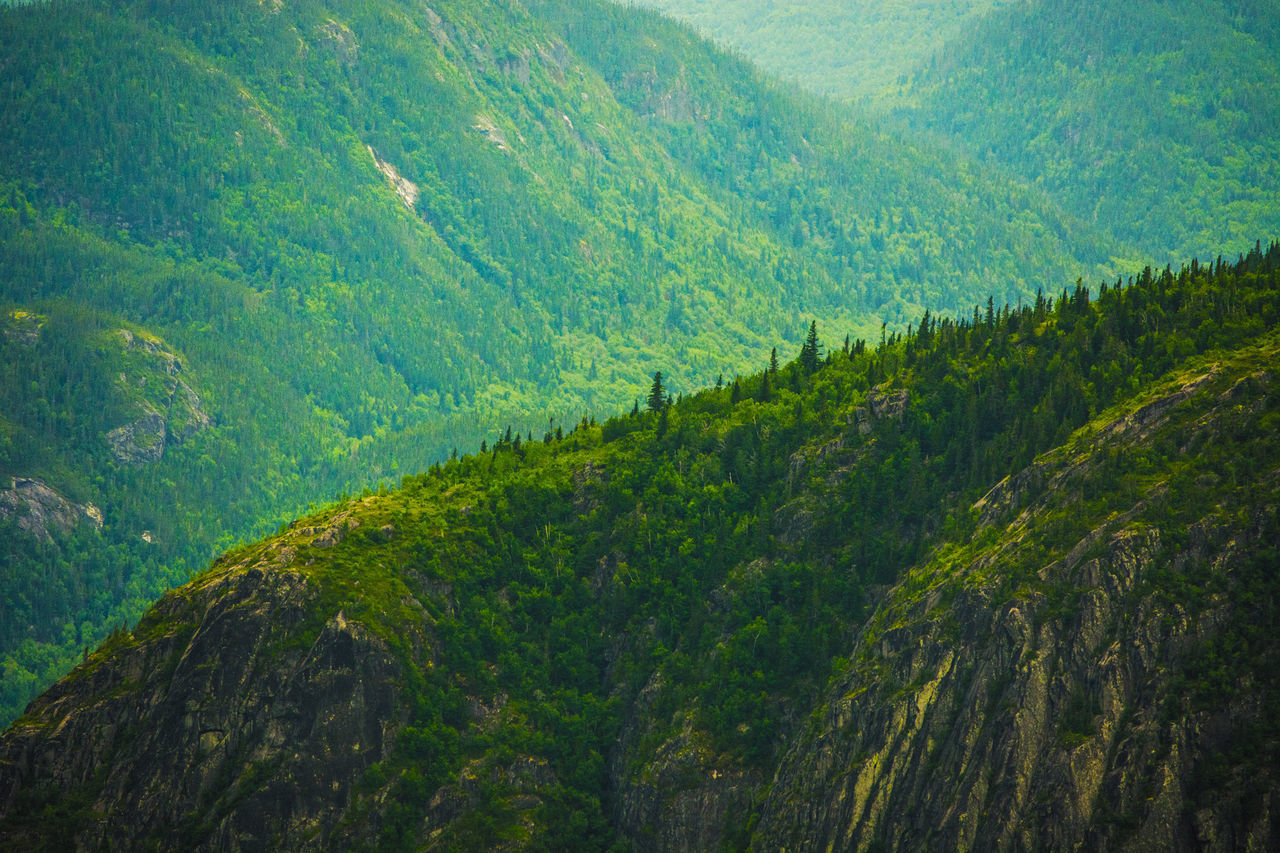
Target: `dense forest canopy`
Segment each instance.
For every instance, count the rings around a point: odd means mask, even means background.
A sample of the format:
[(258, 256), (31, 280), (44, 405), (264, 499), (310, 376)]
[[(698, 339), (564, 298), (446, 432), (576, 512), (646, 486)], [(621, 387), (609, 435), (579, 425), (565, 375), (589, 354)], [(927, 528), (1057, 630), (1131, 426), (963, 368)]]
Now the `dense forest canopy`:
[[(85, 744), (114, 756), (98, 773), (28, 780), (0, 829), (8, 839), (54, 843), (75, 836), (200, 844), (235, 826), (272, 826), (273, 815), (324, 804), (307, 843), (385, 850), (413, 849), (430, 836), (458, 849), (484, 849), (515, 838), (523, 845), (603, 850), (662, 831), (705, 832), (731, 849), (769, 849), (823, 825), (789, 818), (833, 794), (825, 789), (802, 802), (778, 770), (805, 759), (791, 745), (811, 741), (831, 701), (848, 703), (846, 675), (911, 707), (929, 702), (924, 686), (883, 670), (889, 651), (914, 625), (897, 609), (922, 600), (942, 630), (986, 609), (1035, 613), (1041, 638), (1068, 629), (1088, 590), (1060, 572), (1102, 549), (1112, 530), (1166, 539), (1131, 592), (1155, 624), (1199, 624), (1199, 634), (1180, 633), (1136, 712), (1109, 711), (1132, 740), (1192, 708), (1240, 707), (1216, 731), (1252, 738), (1228, 772), (1206, 759), (1189, 776), (1182, 802), (1216, 808), (1215, 778), (1268, 785), (1277, 749), (1276, 604), (1276, 365), (1280, 243), (1230, 262), (1152, 271), (1095, 290), (1079, 284), (1017, 306), (988, 304), (959, 319), (924, 316), (911, 332), (836, 344), (815, 320), (803, 345), (759, 371), (667, 403), (657, 375), (648, 409), (533, 437), (499, 430), (490, 446), (404, 478), (400, 488), (343, 502), (226, 555), (192, 584), (169, 593), (133, 631), (121, 631), (15, 727), (6, 745), (81, 728), (81, 703), (135, 720), (173, 718), (175, 724), (119, 726), (120, 736)], [(195, 688), (202, 720), (256, 713), (256, 697), (346, 678), (367, 670), (357, 689), (324, 693), (334, 712), (299, 737), (365, 738), (371, 713), (397, 733), (385, 751), (336, 751), (317, 773), (347, 773), (317, 790), (296, 773), (313, 756), (286, 739), (293, 713), (270, 725), (183, 734), (184, 690)], [(147, 765), (182, 790), (205, 779), (178, 810), (123, 790), (116, 805), (169, 816), (127, 828), (101, 820), (85, 804)], [(720, 792), (743, 810), (710, 827), (663, 805), (644, 812), (645, 791), (707, 790), (715, 772), (736, 785)], [(1093, 723), (1104, 712), (1092, 686), (1054, 707), (1056, 751), (1107, 738)], [(1087, 825), (1119, 839), (1157, 806), (1142, 796)], [(1243, 563), (1188, 562), (1187, 552), (1238, 536), (1250, 545)], [(1118, 656), (1141, 654), (1118, 641), (1137, 615), (1095, 628)], [(1009, 668), (977, 705), (999, 720)], [(251, 680), (206, 695), (240, 666)], [(147, 679), (127, 677), (140, 659), (155, 661)], [(173, 750), (130, 748), (164, 740)], [(201, 761), (181, 763), (196, 741)], [(955, 636), (936, 640), (960, 655)]]
[(1082, 220), (1093, 223), (1166, 264), (1247, 250), (1258, 234), (1275, 234), (1280, 227), (1280, 28), (1280, 6), (1273, 0), (1186, 0), (1130, 3), (1038, 1), (1019, 3), (937, 2), (839, 4), (826, 0), (781, 4), (677, 0), (652, 0), (654, 6), (687, 21), (777, 73), (812, 90), (852, 98), (869, 111), (947, 145), (1045, 193)]
[(884, 322), (902, 329), (925, 308), (954, 309), (978, 298), (1029, 299), (1038, 286), (1124, 268), (1125, 248), (1026, 192), (955, 157), (878, 130), (848, 111), (791, 91), (656, 14), (607, 4), (451, 2), (162, 4), (97, 0), (0, 9), (0, 252), (5, 406), (0, 424), (0, 495), (10, 524), (42, 514), (89, 521), (33, 533), (21, 525), (0, 551), (8, 615), (0, 629), (6, 715), (141, 606), (237, 540), (269, 530), (314, 502), (397, 478), (476, 445), (499, 423), (529, 434), (630, 407), (660, 368), (677, 395), (759, 363), (777, 342), (799, 342), (812, 315), (871, 339)]
[(715, 41), (738, 50), (763, 67), (810, 90), (840, 99), (877, 96), (897, 85), (933, 53), (961, 34), (985, 13), (1002, 4), (997, 0), (865, 0), (853, 3), (836, 0), (791, 0), (785, 3), (759, 0), (643, 0), (639, 3), (689, 23)]

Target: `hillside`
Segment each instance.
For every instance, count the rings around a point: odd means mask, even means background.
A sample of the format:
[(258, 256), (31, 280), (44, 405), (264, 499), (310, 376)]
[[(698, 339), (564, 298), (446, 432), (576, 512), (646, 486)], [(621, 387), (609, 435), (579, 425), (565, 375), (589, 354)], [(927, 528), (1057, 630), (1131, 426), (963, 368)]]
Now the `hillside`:
[(704, 0), (651, 0), (649, 4), (692, 24), (783, 77), (816, 91), (856, 100), (871, 113), (904, 126), (912, 138), (934, 140), (1041, 191), (1079, 219), (1095, 225), (1162, 264), (1246, 251), (1258, 234), (1280, 234), (1280, 7), (1274, 0), (1186, 0), (1127, 3), (1089, 2), (835, 3), (822, 0), (782, 4)]
[[(822, 102), (792, 95), (681, 27), (639, 10), (579, 3), (420, 2), (155, 4), (101, 0), (0, 8), (0, 317), (47, 317), (33, 337), (20, 330), (3, 340), (4, 420), (0, 425), (0, 523), (0, 584), (8, 610), (0, 627), (0, 718), (12, 718), (33, 693), (162, 592), (238, 540), (259, 537), (315, 502), (374, 486), (476, 446), (505, 424), (540, 434), (589, 412), (625, 411), (660, 367), (678, 392), (762, 362), (776, 341), (798, 341), (812, 315), (863, 337), (906, 324), (923, 309), (1032, 294), (1039, 283), (1097, 274), (1129, 252), (1028, 194), (952, 158), (872, 129)], [(208, 424), (175, 441), (160, 440), (161, 402), (128, 382), (172, 389), (175, 364)], [(31, 535), (19, 517), (43, 506), (93, 506), (103, 519)], [(126, 333), (172, 356), (133, 375), (118, 362)], [(119, 455), (110, 437), (129, 430), (147, 452)], [(35, 504), (12, 487), (16, 481), (40, 483)]]
[(1280, 243), (1227, 264), (1153, 273), (1092, 293), (1081, 285), (1017, 308), (975, 310), (971, 320), (924, 319), (913, 334), (826, 348), (813, 336), (793, 362), (664, 404), (540, 439), (504, 433), (494, 447), (405, 478), (400, 489), (343, 502), (220, 558), (208, 572), (164, 597), (132, 631), (119, 631), (0, 738), (0, 837), (8, 848), (253, 849), (821, 849), (955, 847), (1241, 849), (1273, 842), (1280, 688), (1275, 625), (1280, 454), (1276, 380)]
[(1280, 5), (1272, 0), (1189, 0), (1119, 4), (1040, 1), (1008, 5), (984, 18), (979, 26), (949, 45), (904, 88), (898, 115), (913, 128), (937, 135), (957, 148), (1027, 179), (1083, 220), (1091, 222), (1165, 263), (1246, 250), (1256, 234), (1280, 234)]
[(914, 0), (907, 2), (876, 0), (848, 3), (835, 0), (793, 0), (784, 4), (760, 0), (642, 0), (641, 4), (688, 23), (717, 42), (738, 50), (781, 78), (796, 81), (809, 90), (840, 99), (870, 98), (891, 90), (942, 47), (957, 38), (989, 11), (1002, 5), (998, 0)]

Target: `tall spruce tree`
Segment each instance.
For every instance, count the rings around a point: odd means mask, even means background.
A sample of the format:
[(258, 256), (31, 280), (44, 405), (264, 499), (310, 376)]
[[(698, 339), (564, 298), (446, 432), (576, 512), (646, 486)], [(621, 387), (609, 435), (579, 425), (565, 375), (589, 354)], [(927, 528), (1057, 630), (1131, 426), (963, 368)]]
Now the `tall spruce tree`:
[(816, 319), (811, 324), (806, 341), (802, 347), (799, 360), (802, 367), (808, 374), (816, 371), (819, 365), (820, 356), (819, 352), (820, 348), (816, 326)]
[(662, 375), (660, 371), (656, 371), (653, 380), (647, 401), (647, 406), (650, 411), (660, 411), (665, 408), (667, 401), (667, 397), (662, 380)]

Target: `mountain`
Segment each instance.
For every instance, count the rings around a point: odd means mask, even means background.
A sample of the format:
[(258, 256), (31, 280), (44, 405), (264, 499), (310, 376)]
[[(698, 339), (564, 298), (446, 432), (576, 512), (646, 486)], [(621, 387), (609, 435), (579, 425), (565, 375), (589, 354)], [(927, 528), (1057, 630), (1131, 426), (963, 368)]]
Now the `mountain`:
[(1280, 5), (1272, 0), (1184, 0), (1174, 3), (1039, 2), (1004, 6), (947, 47), (906, 87), (899, 115), (912, 127), (935, 134), (988, 163), (997, 163), (1034, 183), (1069, 210), (1166, 263), (1247, 250), (1257, 233), (1280, 234)]
[(1039, 283), (1100, 274), (1131, 252), (1037, 197), (943, 153), (900, 139), (819, 100), (798, 96), (654, 13), (592, 3), (384, 0), (375, 3), (95, 1), (0, 8), (0, 310), (4, 407), (0, 430), (0, 717), (11, 719), (40, 688), (172, 585), (238, 541), (260, 537), (309, 506), (420, 470), (507, 427), (536, 439), (589, 413), (626, 410), (661, 368), (677, 393), (764, 363), (774, 342), (799, 339), (813, 315), (865, 339), (913, 320), (925, 306), (956, 309), (987, 297), (1031, 299)]
[(739, 49), (774, 72), (816, 91), (857, 99), (868, 110), (1042, 190), (1074, 216), (1094, 224), (1163, 264), (1247, 251), (1257, 234), (1280, 234), (1280, 6), (1273, 0), (1184, 0), (1119, 4), (1105, 2), (939, 3), (741, 3), (653, 0), (652, 4)]
[(849, 4), (835, 0), (794, 0), (782, 4), (764, 0), (642, 0), (641, 4), (686, 22), (717, 42), (737, 50), (779, 76), (799, 83), (809, 90), (840, 99), (871, 97), (890, 91), (939, 50), (962, 35), (987, 13), (1005, 4), (997, 0), (915, 0), (910, 3), (871, 0)]
[(222, 557), (203, 575), (164, 596), (133, 630), (119, 630), (0, 737), (0, 838), (9, 849), (924, 849), (928, 848), (1263, 849), (1275, 843), (1280, 696), (1276, 625), (1280, 465), (1277, 377), (1280, 243), (1238, 261), (1143, 274), (1093, 292), (1079, 284), (1054, 297), (956, 320), (925, 317), (911, 334), (824, 348), (815, 328), (794, 362), (665, 404), (656, 378), (652, 408), (533, 442), (505, 434), (495, 447), (405, 478), (400, 489), (342, 502)]

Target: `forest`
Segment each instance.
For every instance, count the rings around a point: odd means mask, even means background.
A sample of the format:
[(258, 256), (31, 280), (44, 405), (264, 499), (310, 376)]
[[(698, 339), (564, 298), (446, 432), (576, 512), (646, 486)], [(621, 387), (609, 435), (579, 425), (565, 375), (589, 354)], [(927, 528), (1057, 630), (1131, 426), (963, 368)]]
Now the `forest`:
[[(92, 685), (111, 685), (130, 654), (161, 655), (153, 679), (120, 682), (112, 700), (130, 720), (139, 713), (129, 696), (156, 689), (190, 649), (221, 583), (240, 578), (237, 607), (262, 573), (312, 592), (255, 653), (255, 689), (287, 674), (336, 624), (361, 626), (352, 642), (397, 661), (397, 706), (405, 710), (389, 755), (364, 758), (340, 824), (321, 837), (378, 850), (416, 849), (424, 827), (445, 819), (448, 849), (483, 849), (518, 839), (534, 849), (612, 849), (629, 834), (659, 831), (620, 819), (618, 797), (647, 785), (695, 786), (693, 779), (660, 779), (672, 743), (697, 752), (700, 765), (745, 781), (752, 817), (715, 830), (726, 848), (768, 847), (766, 837), (770, 779), (834, 683), (877, 659), (848, 651), (889, 642), (896, 596), (922, 594), (965, 564), (994, 604), (1042, 602), (1047, 626), (1070, 617), (1084, 591), (1045, 575), (1099, 524), (1153, 526), (1171, 537), (1138, 593), (1192, 619), (1220, 614), (1168, 661), (1156, 712), (1247, 703), (1251, 749), (1235, 755), (1231, 778), (1265, 782), (1277, 750), (1276, 594), (1275, 489), (1277, 397), (1265, 391), (1275, 365), (1280, 243), (1227, 262), (1153, 271), (1092, 289), (1080, 283), (1020, 305), (990, 303), (957, 320), (924, 315), (908, 332), (836, 343), (816, 320), (795, 357), (670, 400), (655, 375), (646, 405), (626, 414), (535, 435), (504, 427), (472, 452), (282, 527), (274, 537), (227, 553), (194, 583), (168, 593), (132, 631), (116, 631), (61, 688), (76, 702), (97, 702)], [(194, 846), (254, 790), (260, 803), (294, 802), (303, 792), (276, 799), (289, 758), (254, 752), (252, 725), (238, 749), (265, 756), (260, 764), (231, 762), (221, 783), (237, 794), (190, 801), (181, 823), (147, 822), (148, 844), (181, 837)], [(53, 780), (24, 788), (1, 830), (7, 839), (60, 838), (100, 825), (89, 808), (114, 770), (110, 765), (64, 797)], [(1248, 565), (1231, 571), (1179, 561), (1191, 532), (1206, 523), (1223, 538), (1260, 524)], [(1070, 490), (1033, 483), (1002, 509), (989, 506), (1012, 475), (1059, 465), (1064, 455), (1090, 460)], [(1068, 750), (1099, 735), (1087, 693), (1062, 705), (1057, 748)], [(1170, 398), (1190, 407), (1123, 457), (1105, 437), (1168, 409)], [(1037, 512), (1013, 562), (982, 559), (1000, 550), (1001, 525), (1022, 508)], [(34, 737), (55, 726), (66, 705), (41, 702), (17, 723), (13, 737)], [(1185, 802), (1213, 805), (1215, 769), (1190, 780)], [(164, 755), (126, 745), (164, 726), (131, 727), (113, 754)], [(240, 707), (234, 693), (205, 696), (205, 713)], [(885, 690), (910, 696), (917, 687), (896, 682)], [(1206, 428), (1208, 413), (1222, 411), (1223, 425)], [(530, 779), (510, 768), (545, 767)]]
[[(0, 503), (11, 532), (0, 549), (0, 588), (10, 609), (0, 630), (1, 694), (6, 719), (104, 637), (232, 544), (262, 535), (311, 506), (388, 481), (479, 445), (497, 422), (535, 433), (628, 409), (660, 368), (678, 393), (752, 367), (780, 342), (799, 343), (813, 315), (868, 340), (885, 324), (900, 332), (924, 310), (955, 311), (977, 298), (1031, 299), (1038, 286), (1129, 271), (1133, 254), (1098, 230), (1061, 214), (1042, 198), (940, 149), (907, 142), (841, 107), (794, 91), (653, 12), (604, 4), (378, 3), (204, 4), (60, 2), (0, 8), (0, 253), (5, 407), (0, 415)], [(103, 522), (37, 536), (20, 526), (31, 505), (11, 485), (35, 480), (69, 506), (96, 508)], [(196, 429), (155, 388), (198, 400)], [(117, 452), (112, 435), (147, 442), (143, 453)]]
[(646, 0), (771, 70), (814, 91), (847, 99), (915, 139), (929, 139), (984, 164), (998, 175), (1043, 192), (1064, 210), (1116, 237), (1142, 256), (1168, 265), (1246, 251), (1259, 234), (1274, 234), (1280, 226), (1280, 94), (1280, 6), (1273, 0), (1188, 0), (1128, 3), (1039, 1), (994, 4), (986, 0), (843, 3), (820, 0), (782, 4), (704, 0)]

